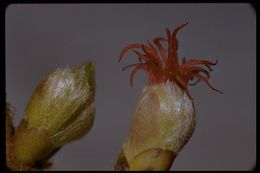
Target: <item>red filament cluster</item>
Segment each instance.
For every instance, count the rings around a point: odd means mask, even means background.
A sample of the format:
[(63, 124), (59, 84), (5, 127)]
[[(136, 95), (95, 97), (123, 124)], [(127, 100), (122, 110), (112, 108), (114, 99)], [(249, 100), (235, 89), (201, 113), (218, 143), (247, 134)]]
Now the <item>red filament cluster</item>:
[[(191, 97), (188, 91), (188, 85), (193, 85), (197, 84), (200, 80), (204, 81), (208, 87), (222, 94), (222, 92), (212, 87), (208, 80), (210, 77), (208, 70), (212, 71), (211, 66), (216, 65), (218, 61), (212, 62), (205, 60), (196, 60), (194, 59), (186, 60), (186, 58), (183, 59), (182, 63), (179, 63), (177, 52), (178, 46), (178, 41), (176, 37), (178, 31), (185, 27), (189, 23), (185, 23), (176, 28), (172, 33), (167, 27), (166, 29), (167, 35), (167, 39), (161, 37), (157, 37), (153, 39), (153, 44), (148, 41), (147, 40), (147, 44), (133, 44), (129, 45), (122, 50), (119, 57), (120, 62), (127, 51), (132, 50), (137, 54), (139, 59), (139, 63), (127, 65), (122, 69), (124, 70), (130, 67), (134, 67), (131, 74), (130, 79), (130, 83), (132, 87), (133, 81), (135, 75), (137, 71), (142, 69), (147, 73), (149, 80), (149, 84), (153, 85), (154, 84), (165, 83), (168, 81), (173, 82), (171, 83), (176, 84), (185, 91), (190, 98)], [(163, 41), (167, 42), (168, 46), (168, 49), (165, 49), (162, 44)], [(194, 78), (198, 79), (193, 83), (188, 82), (195, 79)], [(139, 53), (136, 49), (140, 49), (143, 51)], [(200, 65), (207, 67), (207, 69), (199, 66)]]

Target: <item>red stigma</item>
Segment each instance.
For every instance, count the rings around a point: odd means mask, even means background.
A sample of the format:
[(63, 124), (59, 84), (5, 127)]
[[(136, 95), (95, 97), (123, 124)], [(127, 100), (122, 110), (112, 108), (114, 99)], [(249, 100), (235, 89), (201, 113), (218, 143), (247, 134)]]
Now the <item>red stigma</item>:
[[(149, 80), (149, 84), (153, 85), (154, 84), (165, 83), (168, 81), (173, 82), (171, 83), (176, 84), (185, 91), (191, 99), (188, 89), (188, 85), (193, 85), (197, 84), (200, 80), (204, 81), (208, 87), (222, 94), (222, 92), (214, 88), (209, 82), (210, 75), (208, 71), (212, 71), (211, 66), (216, 65), (218, 61), (212, 62), (205, 60), (196, 60), (194, 59), (186, 60), (185, 57), (180, 65), (177, 52), (178, 48), (178, 41), (176, 37), (178, 31), (185, 27), (189, 23), (185, 23), (176, 28), (172, 33), (167, 27), (166, 29), (167, 39), (161, 37), (157, 37), (153, 39), (153, 44), (149, 42), (146, 44), (133, 44), (129, 45), (122, 50), (119, 57), (120, 62), (127, 51), (132, 50), (136, 53), (139, 59), (139, 63), (128, 65), (123, 68), (124, 70), (130, 67), (134, 67), (130, 76), (130, 83), (132, 87), (133, 81), (135, 75), (138, 70), (144, 70), (148, 76)], [(162, 45), (162, 41), (167, 41), (168, 49), (165, 49)], [(192, 80), (195, 78), (198, 80), (194, 83), (188, 83)], [(138, 52), (136, 49), (142, 50), (142, 52)], [(198, 65), (200, 65), (208, 68), (206, 69)]]

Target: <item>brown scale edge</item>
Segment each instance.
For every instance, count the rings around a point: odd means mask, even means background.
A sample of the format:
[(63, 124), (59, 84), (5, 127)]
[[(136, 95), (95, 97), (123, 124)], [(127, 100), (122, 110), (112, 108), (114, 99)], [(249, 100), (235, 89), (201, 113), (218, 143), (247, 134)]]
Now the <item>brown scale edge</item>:
[(117, 161), (114, 167), (114, 170), (117, 171), (125, 171), (129, 170), (129, 165), (127, 160), (123, 151), (121, 150), (118, 157)]

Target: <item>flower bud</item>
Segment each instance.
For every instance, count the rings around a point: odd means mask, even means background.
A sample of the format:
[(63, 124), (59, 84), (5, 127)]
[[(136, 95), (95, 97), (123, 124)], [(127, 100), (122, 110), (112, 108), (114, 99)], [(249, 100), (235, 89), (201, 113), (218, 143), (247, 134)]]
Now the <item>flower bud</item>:
[(90, 130), (93, 124), (95, 111), (94, 105), (95, 89), (95, 64), (92, 62), (88, 62), (79, 67), (67, 67), (63, 69), (58, 69), (50, 73), (41, 80), (30, 99), (26, 109), (25, 118), (20, 123), (16, 131), (14, 139), (15, 151), (16, 159), (27, 165), (33, 165), (47, 158), (58, 148), (68, 143), (81, 138)]
[[(172, 83), (167, 82), (167, 83), (149, 86), (145, 87), (142, 92), (140, 100), (134, 112), (129, 134), (123, 144), (119, 158), (115, 170), (169, 170), (176, 156), (190, 138), (194, 130), (195, 124), (195, 115), (193, 103), (186, 93), (180, 89), (177, 85), (172, 85)], [(124, 166), (122, 166), (122, 160), (126, 160)]]
[[(135, 112), (133, 118), (129, 135), (123, 145), (115, 167), (116, 170), (169, 170), (175, 158), (180, 151), (190, 138), (194, 130), (195, 124), (195, 115), (193, 101), (188, 89), (188, 85), (195, 85), (200, 81), (204, 81), (209, 88), (222, 94), (222, 92), (214, 88), (208, 81), (210, 76), (208, 70), (212, 71), (211, 66), (216, 65), (217, 61), (215, 63), (207, 60), (183, 59), (180, 64), (177, 51), (178, 49), (178, 42), (176, 34), (189, 23), (184, 23), (176, 28), (173, 32), (166, 27), (167, 38), (157, 37), (153, 39), (153, 44), (149, 41), (145, 44), (134, 43), (127, 46), (122, 50), (119, 56), (119, 61), (121, 61), (125, 54), (130, 50), (137, 54), (139, 62), (125, 66), (122, 70), (133, 67), (130, 77), (130, 83), (132, 87), (134, 77), (138, 70), (144, 70), (148, 76), (149, 84), (143, 91)], [(162, 43), (163, 41), (168, 43), (167, 50)], [(189, 82), (198, 79), (193, 83)], [(140, 52), (134, 49), (142, 50)]]

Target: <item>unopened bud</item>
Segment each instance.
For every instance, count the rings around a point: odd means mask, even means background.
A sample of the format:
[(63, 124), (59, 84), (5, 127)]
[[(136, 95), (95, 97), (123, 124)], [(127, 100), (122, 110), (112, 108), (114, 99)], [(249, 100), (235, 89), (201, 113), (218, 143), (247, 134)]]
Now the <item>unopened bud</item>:
[(88, 62), (79, 67), (69, 67), (62, 69), (58, 69), (50, 73), (42, 79), (31, 97), (26, 109), (25, 117), (21, 122), (17, 128), (14, 141), (16, 158), (21, 162), (28, 165), (32, 165), (47, 158), (54, 150), (68, 143), (81, 138), (90, 130), (93, 124), (95, 111), (94, 105), (95, 89), (95, 64), (92, 62)]

